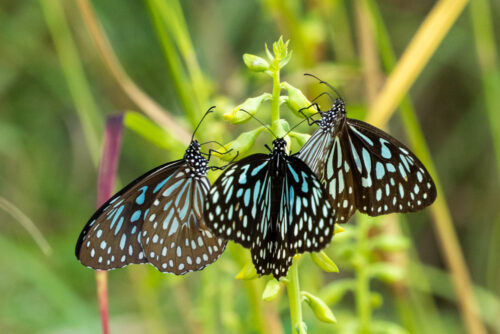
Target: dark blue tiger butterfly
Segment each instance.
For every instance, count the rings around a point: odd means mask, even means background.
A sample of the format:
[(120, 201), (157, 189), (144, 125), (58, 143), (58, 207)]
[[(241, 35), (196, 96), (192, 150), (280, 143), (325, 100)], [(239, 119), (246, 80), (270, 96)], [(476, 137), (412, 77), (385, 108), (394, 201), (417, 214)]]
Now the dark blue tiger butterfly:
[[(436, 197), (436, 189), (433, 181), (427, 170), (419, 160), (407, 147), (391, 136), (377, 128), (361, 121), (347, 118), (344, 101), (338, 97), (334, 102), (332, 108), (325, 112), (320, 110), (321, 119), (309, 122), (310, 125), (318, 124), (319, 128), (299, 151), (298, 156), (306, 162), (327, 189), (337, 217), (337, 222), (346, 222), (354, 213), (356, 209), (371, 216), (386, 214), (396, 212), (412, 212), (420, 210), (433, 203)], [(335, 89), (327, 83), (318, 79), (321, 83), (325, 84), (335, 91)]]
[(335, 220), (326, 190), (308, 166), (296, 156), (286, 154), (286, 141), (280, 137), (273, 141), (273, 148), (269, 154), (253, 154), (230, 165), (216, 181), (210, 190), (208, 200), (205, 205), (204, 215), (207, 226), (218, 236), (234, 241), (251, 250), (252, 259), (258, 275), (271, 274), (277, 279), (286, 275), (296, 253), (319, 251), (331, 241)]
[[(214, 150), (209, 150), (207, 159), (201, 154), (199, 142), (194, 140), (194, 133), (183, 159), (164, 164), (142, 175), (117, 193), (98, 209), (85, 226), (78, 239), (75, 252), (77, 257), (82, 264), (91, 268), (105, 270), (118, 268), (135, 263), (151, 263), (160, 271), (180, 275), (191, 271), (200, 270), (217, 259), (225, 249), (226, 241), (215, 236), (206, 225), (203, 218), (203, 205), (210, 187), (210, 183), (206, 176), (208, 169), (218, 169), (222, 167), (208, 166), (210, 155)], [(202, 119), (213, 110), (212, 106)]]

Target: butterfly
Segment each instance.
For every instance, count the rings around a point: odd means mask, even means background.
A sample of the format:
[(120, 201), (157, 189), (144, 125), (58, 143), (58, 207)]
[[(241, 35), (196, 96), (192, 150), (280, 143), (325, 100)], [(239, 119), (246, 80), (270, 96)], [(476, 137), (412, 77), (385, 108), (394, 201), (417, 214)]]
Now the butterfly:
[[(82, 264), (94, 269), (109, 270), (136, 263), (150, 263), (160, 271), (181, 275), (191, 271), (200, 270), (217, 259), (225, 249), (226, 241), (215, 236), (205, 223), (203, 216), (203, 205), (210, 187), (210, 182), (206, 176), (209, 169), (218, 169), (222, 167), (208, 166), (210, 155), (214, 150), (210, 149), (207, 158), (202, 155), (200, 143), (194, 140), (194, 132), (190, 144), (182, 159), (164, 164), (142, 175), (113, 196), (96, 211), (85, 226), (78, 239), (75, 252), (78, 259)], [(213, 111), (214, 106), (207, 111), (202, 120), (209, 112)]]
[[(335, 99), (332, 107), (327, 111), (318, 111), (322, 118), (318, 120), (310, 121), (309, 125), (318, 124), (318, 128), (300, 150), (298, 155), (308, 165), (327, 189), (339, 223), (345, 222), (358, 210), (369, 215), (374, 216), (396, 212), (412, 212), (420, 210), (433, 203), (437, 195), (435, 185), (429, 173), (417, 157), (403, 144), (385, 132), (367, 123), (346, 117), (345, 103), (341, 97)], [(313, 76), (334, 90), (329, 84)], [(317, 104), (313, 103), (318, 110)]]
[(252, 261), (259, 275), (271, 274), (277, 279), (286, 275), (295, 254), (308, 251), (312, 252), (321, 250), (332, 240), (335, 217), (331, 214), (332, 207), (325, 189), (310, 168), (298, 157), (286, 154), (286, 141), (282, 138), (278, 138), (273, 141), (273, 148), (269, 154), (253, 154), (230, 165), (212, 185), (205, 205), (204, 216), (207, 226), (219, 237), (234, 241), (251, 250)]

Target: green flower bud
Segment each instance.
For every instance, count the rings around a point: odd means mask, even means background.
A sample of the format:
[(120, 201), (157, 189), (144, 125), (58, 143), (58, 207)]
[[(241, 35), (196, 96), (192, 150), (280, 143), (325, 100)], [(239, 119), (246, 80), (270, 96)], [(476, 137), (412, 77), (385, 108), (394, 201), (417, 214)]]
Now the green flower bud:
[(307, 292), (303, 291), (302, 290), (301, 294), (304, 299), (309, 305), (318, 320), (328, 323), (336, 323), (337, 321), (333, 313), (327, 305), (323, 300)]
[(269, 69), (269, 63), (264, 59), (255, 55), (246, 53), (243, 56), (243, 60), (247, 67), (251, 70), (255, 72), (261, 72), (265, 71)]
[[(234, 124), (238, 124), (246, 121), (252, 117), (248, 114), (254, 115), (258, 110), (263, 102), (268, 100), (272, 97), (270, 93), (265, 93), (259, 96), (246, 99), (243, 103), (237, 106), (230, 111), (224, 114), (224, 118)], [(240, 109), (242, 109), (248, 112), (245, 112)]]
[(310, 254), (315, 264), (321, 269), (326, 272), (339, 272), (339, 270), (337, 266), (328, 256), (325, 252), (322, 251), (318, 253), (314, 252)]
[[(247, 152), (251, 149), (255, 142), (258, 136), (265, 128), (263, 126), (258, 128), (241, 134), (234, 140), (224, 145), (224, 147), (228, 150), (232, 149), (234, 152), (238, 152), (239, 157), (245, 156)], [(234, 156), (235, 155), (225, 154), (220, 155), (215, 153), (213, 154), (226, 161), (231, 161)]]
[[(301, 110), (305, 115), (309, 116), (318, 113), (314, 106), (311, 106), (311, 103), (299, 89), (293, 86), (286, 82), (282, 82), (281, 87), (287, 91), (288, 97), (286, 102), (289, 108), (299, 117), (304, 118), (304, 115), (298, 111)], [(303, 109), (307, 107), (309, 109)]]
[(235, 277), (236, 279), (241, 280), (251, 280), (259, 277), (253, 264), (245, 264), (243, 268), (241, 270)]
[(275, 279), (271, 278), (266, 284), (262, 297), (263, 300), (267, 301), (271, 301), (275, 299), (278, 295), (280, 291), (281, 287), (280, 283)]

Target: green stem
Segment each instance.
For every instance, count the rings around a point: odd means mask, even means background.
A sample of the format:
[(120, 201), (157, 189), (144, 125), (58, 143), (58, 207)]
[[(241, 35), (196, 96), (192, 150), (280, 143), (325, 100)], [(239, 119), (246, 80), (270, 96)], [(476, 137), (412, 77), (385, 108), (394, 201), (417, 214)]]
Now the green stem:
[(272, 73), (273, 85), (271, 103), (271, 128), (273, 132), (274, 132), (276, 136), (280, 136), (282, 131), (279, 120), (280, 118), (280, 96), (281, 92), (280, 81), (280, 75), (279, 62), (275, 60), (276, 64), (272, 67), (276, 67), (275, 68)]
[(366, 246), (369, 226), (368, 221), (363, 217), (359, 218), (357, 230), (357, 250), (356, 252), (358, 257), (354, 267), (356, 276), (356, 286), (355, 291), (356, 305), (359, 323), (359, 333), (370, 333), (371, 314), (370, 297), (370, 279), (368, 271), (368, 260), (366, 256), (367, 252)]
[(292, 330), (292, 334), (303, 334), (307, 333), (306, 327), (302, 317), (301, 299), (299, 282), (298, 271), (298, 263), (297, 258), (289, 269), (288, 277), (288, 281), (286, 284), (290, 307)]

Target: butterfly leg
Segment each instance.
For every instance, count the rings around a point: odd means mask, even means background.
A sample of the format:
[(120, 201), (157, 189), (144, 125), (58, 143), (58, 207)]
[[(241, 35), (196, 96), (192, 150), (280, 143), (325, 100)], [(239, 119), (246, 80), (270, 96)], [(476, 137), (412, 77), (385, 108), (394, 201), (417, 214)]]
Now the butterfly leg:
[[(235, 156), (232, 158), (230, 162), (223, 166), (209, 166), (208, 168), (211, 170), (222, 170), (233, 163), (238, 156), (239, 155), (239, 151), (237, 151)], [(231, 149), (223, 153), (217, 151), (212, 149), (209, 150), (207, 161), (208, 160), (209, 160), (211, 156), (211, 153), (213, 152), (223, 155), (221, 154), (226, 154), (234, 150), (232, 149)]]
[[(299, 109), (298, 112), (304, 116), (307, 121), (309, 126), (310, 126), (319, 122), (319, 120), (313, 120), (311, 121), (312, 116), (316, 115), (315, 114), (308, 116), (302, 111), (305, 110), (306, 110), (313, 106), (315, 106), (316, 109), (319, 110), (319, 107), (317, 103), (314, 103), (310, 105), (310, 106)], [(321, 113), (323, 112), (319, 111), (320, 114), (323, 114)]]

